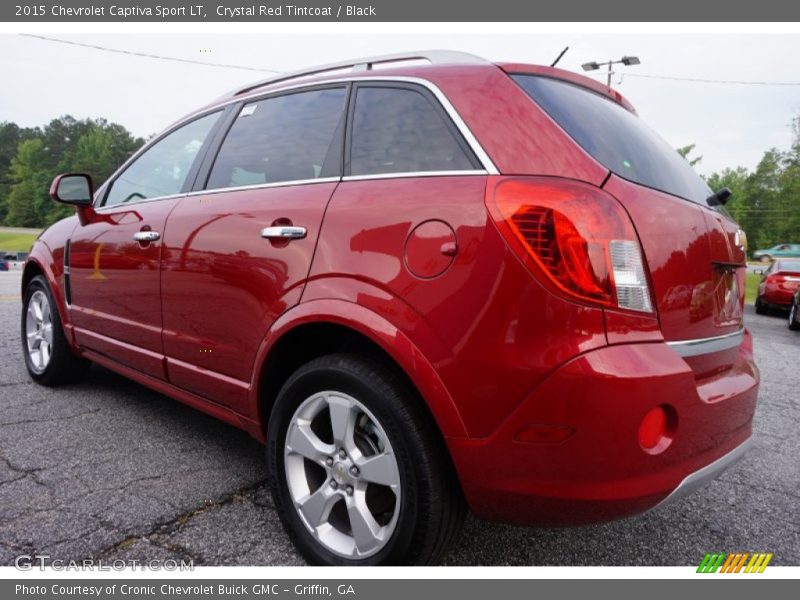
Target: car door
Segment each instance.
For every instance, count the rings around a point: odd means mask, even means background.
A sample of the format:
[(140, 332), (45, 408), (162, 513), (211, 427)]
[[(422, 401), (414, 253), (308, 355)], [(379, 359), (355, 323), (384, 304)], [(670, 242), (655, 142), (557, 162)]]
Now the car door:
[(193, 182), (212, 131), (221, 116), (218, 111), (181, 125), (155, 141), (100, 190), (93, 218), (77, 227), (70, 240), (69, 262), (70, 272), (69, 308), (78, 344), (105, 355), (138, 371), (159, 378), (165, 378), (161, 335), (160, 260), (167, 216)]
[(168, 219), (162, 268), (164, 330), (163, 337), (169, 380), (176, 385), (241, 412), (246, 412), (246, 401), (258, 348), (273, 321), (284, 311), (299, 302), (310, 267), (325, 208), (340, 179), (347, 85), (337, 85), (278, 94), (241, 104), (215, 156), (210, 155), (200, 175), (207, 180), (197, 190), (181, 200)]

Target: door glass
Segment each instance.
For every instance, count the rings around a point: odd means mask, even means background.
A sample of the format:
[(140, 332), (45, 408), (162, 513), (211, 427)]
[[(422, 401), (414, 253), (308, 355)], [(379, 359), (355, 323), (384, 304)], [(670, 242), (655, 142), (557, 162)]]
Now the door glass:
[(358, 89), (353, 119), (350, 164), (350, 175), (364, 175), (407, 172), (471, 170), (475, 167), (440, 113), (425, 95), (414, 90), (384, 87), (362, 87)]
[(200, 118), (180, 128), (158, 141), (141, 155), (116, 178), (112, 185), (105, 202), (106, 206), (177, 194), (181, 191), (188, 173), (204, 142), (220, 114), (217, 112)]
[(341, 127), (346, 91), (343, 87), (296, 93), (269, 98), (244, 105), (226, 137), (215, 160), (206, 188), (215, 189), (313, 179), (340, 175)]

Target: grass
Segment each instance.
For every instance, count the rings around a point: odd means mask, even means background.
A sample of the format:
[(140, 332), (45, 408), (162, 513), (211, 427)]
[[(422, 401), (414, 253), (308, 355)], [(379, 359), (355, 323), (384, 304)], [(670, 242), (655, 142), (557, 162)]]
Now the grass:
[(0, 231), (0, 250), (11, 252), (28, 252), (37, 236), (37, 234), (22, 232), (4, 231)]
[(751, 273), (746, 273), (746, 282), (745, 299), (747, 303), (752, 303), (754, 302), (758, 292), (758, 286), (762, 276)]

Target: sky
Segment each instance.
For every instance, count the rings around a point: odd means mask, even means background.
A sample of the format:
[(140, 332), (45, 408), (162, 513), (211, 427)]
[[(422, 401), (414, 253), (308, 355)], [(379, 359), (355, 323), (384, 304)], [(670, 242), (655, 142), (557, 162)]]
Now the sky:
[[(267, 34), (57, 34), (49, 37), (129, 51), (284, 72), (355, 57), (433, 48), (467, 51), (491, 60), (549, 65), (566, 45), (570, 48), (558, 66), (579, 72), (581, 63), (617, 59), (626, 54), (640, 57), (641, 65), (617, 68), (611, 84), (632, 102), (641, 117), (675, 147), (697, 143), (695, 155), (704, 157), (696, 167), (703, 175), (736, 165), (754, 168), (767, 148), (787, 149), (791, 141), (790, 122), (800, 111), (800, 85), (747, 85), (666, 80), (640, 77), (644, 75), (664, 77), (794, 83), (800, 84), (800, 35), (782, 34), (575, 34), (371, 34), (349, 33), (345, 35)], [(157, 132), (185, 114), (242, 84), (268, 77), (269, 73), (198, 65), (113, 53), (11, 34), (0, 34), (0, 71), (4, 79), (0, 92), (0, 121), (12, 121), (22, 126), (42, 125), (59, 116), (102, 117), (121, 124), (137, 135), (147, 136)], [(605, 73), (594, 72), (593, 77), (605, 81)]]

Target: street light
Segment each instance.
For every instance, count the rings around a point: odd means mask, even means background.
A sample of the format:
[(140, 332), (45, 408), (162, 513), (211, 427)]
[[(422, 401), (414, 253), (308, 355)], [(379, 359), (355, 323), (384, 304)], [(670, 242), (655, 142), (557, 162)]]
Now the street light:
[(584, 71), (598, 70), (603, 66), (608, 66), (607, 75), (607, 86), (611, 88), (612, 65), (617, 64), (621, 64), (628, 66), (636, 65), (640, 64), (640, 59), (635, 56), (624, 56), (619, 60), (611, 60), (599, 63), (594, 61), (585, 63), (581, 66)]

